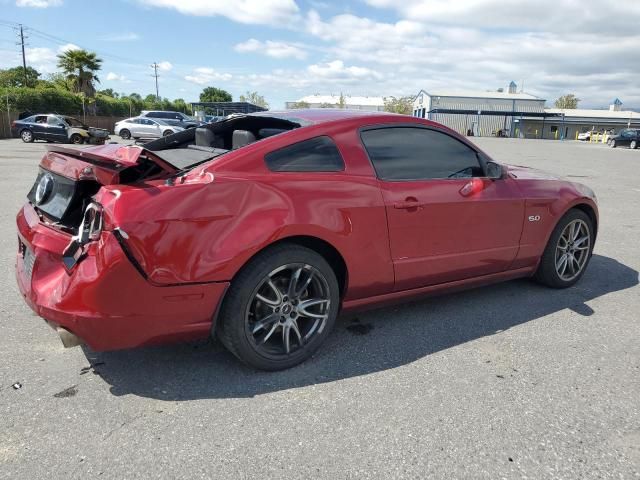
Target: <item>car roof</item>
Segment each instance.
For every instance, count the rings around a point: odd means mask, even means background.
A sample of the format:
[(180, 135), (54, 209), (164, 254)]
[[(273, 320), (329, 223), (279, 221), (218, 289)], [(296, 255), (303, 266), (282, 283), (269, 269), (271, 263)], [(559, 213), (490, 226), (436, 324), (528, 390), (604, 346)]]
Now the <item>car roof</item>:
[(317, 124), (344, 119), (361, 118), (378, 118), (386, 116), (403, 116), (396, 114), (387, 112), (362, 110), (342, 109), (316, 108), (318, 109), (305, 109), (273, 110), (251, 113), (252, 116), (266, 116), (287, 119), (295, 122), (297, 118), (303, 120), (305, 124)]

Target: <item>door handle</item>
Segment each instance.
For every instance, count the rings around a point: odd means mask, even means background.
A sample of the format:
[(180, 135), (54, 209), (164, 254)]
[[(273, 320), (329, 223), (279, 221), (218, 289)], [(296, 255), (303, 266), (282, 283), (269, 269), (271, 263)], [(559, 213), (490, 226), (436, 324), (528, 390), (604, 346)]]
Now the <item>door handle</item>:
[(415, 197), (409, 197), (404, 200), (406, 201), (396, 203), (392, 206), (396, 209), (415, 210), (420, 209), (424, 206), (424, 204), (420, 204)]

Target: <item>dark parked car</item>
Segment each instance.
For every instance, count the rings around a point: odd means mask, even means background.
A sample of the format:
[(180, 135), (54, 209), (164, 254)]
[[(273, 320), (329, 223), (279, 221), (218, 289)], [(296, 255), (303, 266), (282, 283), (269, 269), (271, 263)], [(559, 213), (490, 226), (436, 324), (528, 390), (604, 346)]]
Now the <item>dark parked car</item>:
[(25, 143), (29, 143), (35, 140), (43, 140), (53, 142), (58, 142), (78, 144), (88, 143), (93, 144), (104, 144), (109, 137), (108, 130), (90, 127), (73, 117), (54, 114), (36, 114), (23, 119), (14, 121), (11, 126), (12, 135), (15, 137), (19, 136)]
[(607, 143), (613, 148), (620, 146), (626, 146), (632, 149), (636, 149), (640, 144), (640, 130), (636, 129), (626, 129), (621, 131), (618, 135), (613, 136), (609, 139)]
[(185, 129), (201, 126), (203, 123), (181, 112), (169, 111), (142, 111), (139, 117), (144, 117), (163, 120), (169, 125), (181, 127)]

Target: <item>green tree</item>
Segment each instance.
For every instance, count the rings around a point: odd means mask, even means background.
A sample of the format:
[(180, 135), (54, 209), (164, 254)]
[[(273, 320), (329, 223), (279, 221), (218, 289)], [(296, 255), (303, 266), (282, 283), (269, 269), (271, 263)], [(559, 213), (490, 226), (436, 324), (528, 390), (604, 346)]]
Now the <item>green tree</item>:
[(0, 86), (9, 87), (36, 87), (40, 74), (32, 67), (26, 67), (26, 75), (23, 67), (14, 67), (8, 69), (0, 70)]
[(40, 86), (47, 88), (56, 88), (62, 90), (68, 91), (72, 91), (73, 87), (72, 83), (65, 74), (60, 72), (56, 72), (48, 75), (45, 81), (40, 80)]
[(307, 102), (303, 101), (299, 101), (292, 104), (291, 104), (290, 108), (293, 109), (306, 109), (310, 108), (310, 104)]
[(177, 111), (184, 113), (188, 113), (189, 109), (188, 105), (187, 104), (184, 99), (180, 98), (176, 99), (172, 102), (172, 110)]
[(555, 107), (562, 109), (577, 109), (580, 99), (573, 94), (567, 94), (558, 98), (555, 102)]
[(100, 94), (113, 98), (119, 98), (119, 94), (116, 92), (111, 88), (107, 88), (99, 91), (96, 93)]
[(99, 83), (99, 79), (96, 74), (101, 68), (102, 61), (95, 53), (79, 49), (81, 50), (68, 50), (63, 53), (58, 55), (58, 66), (65, 74), (67, 78), (71, 83), (73, 91), (77, 93), (83, 93), (88, 97), (94, 97), (96, 92), (95, 87), (95, 82)]
[(241, 102), (248, 102), (261, 107), (268, 109), (270, 105), (265, 100), (264, 96), (260, 95), (256, 91), (252, 92), (247, 91), (245, 95), (240, 95), (239, 98)]
[(205, 87), (199, 97), (201, 102), (232, 102), (232, 95), (228, 92), (222, 89), (219, 89), (215, 87)]
[(384, 98), (384, 110), (387, 112), (402, 114), (407, 115), (411, 113), (413, 106), (413, 101), (412, 97), (401, 97), (397, 98), (392, 96)]
[(328, 103), (324, 102), (319, 105), (319, 108), (335, 108), (335, 105)]
[(344, 96), (341, 91), (338, 102), (338, 108), (342, 109), (346, 108), (346, 100)]

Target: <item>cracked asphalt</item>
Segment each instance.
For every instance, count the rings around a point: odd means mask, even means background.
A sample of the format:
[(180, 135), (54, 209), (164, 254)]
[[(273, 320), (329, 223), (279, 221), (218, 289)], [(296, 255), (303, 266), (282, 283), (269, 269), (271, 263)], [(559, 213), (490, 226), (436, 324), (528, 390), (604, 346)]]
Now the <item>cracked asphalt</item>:
[(0, 478), (128, 478), (329, 478), (528, 478), (533, 479), (640, 478), (640, 289), (637, 276), (640, 269), (640, 152), (574, 142), (479, 138), (475, 141), (498, 161), (541, 168), (585, 183), (597, 191), (601, 212), (600, 232), (592, 262), (583, 280), (573, 288), (558, 292), (521, 280), (341, 318), (327, 343), (312, 360), (292, 370), (274, 373), (256, 372), (241, 365), (219, 345), (207, 342), (99, 354), (80, 348), (64, 350), (54, 332), (28, 310), (16, 288), (13, 266), (17, 246), (14, 217), (34, 179), (45, 143), (25, 144), (18, 140), (0, 140), (0, 399)]

